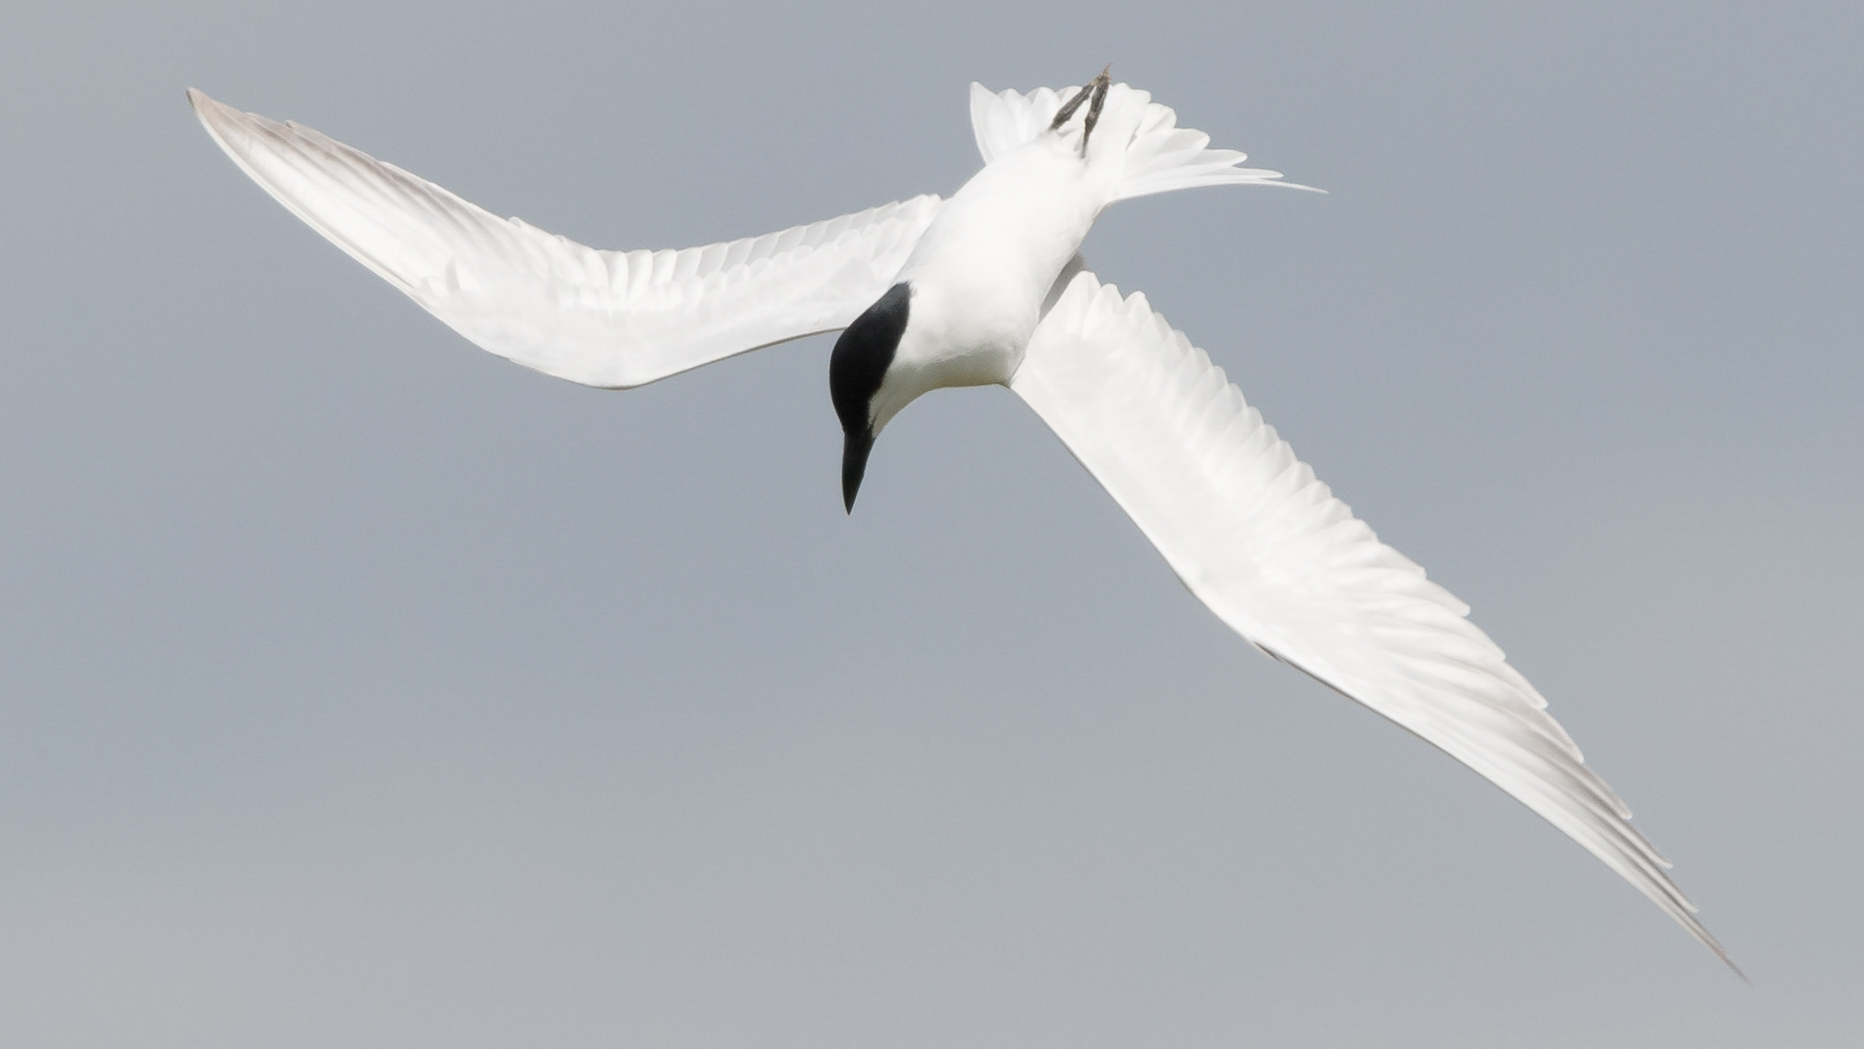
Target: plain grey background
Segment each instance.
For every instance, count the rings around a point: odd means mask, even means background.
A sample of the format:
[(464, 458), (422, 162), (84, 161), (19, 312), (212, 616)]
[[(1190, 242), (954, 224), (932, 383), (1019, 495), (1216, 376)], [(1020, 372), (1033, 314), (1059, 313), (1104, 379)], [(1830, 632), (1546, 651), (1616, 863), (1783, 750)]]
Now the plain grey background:
[[(1864, 19), (1852, 5), (849, 4), (837, 6), (11, 4), (0, 15), (0, 296), (6, 347), (0, 389), (0, 1044), (49, 1047), (1854, 1046), (1864, 1034), (1860, 587)], [(1467, 600), (1630, 804), (1755, 985), (1745, 986), (1625, 884), (1543, 822), (1420, 741), (1248, 649), (1203, 610), (1043, 427), (1003, 390), (943, 391), (911, 407), (881, 439), (855, 516), (841, 512), (823, 337), (616, 395), (549, 380), (474, 350), (263, 196), (201, 133), (182, 88), (327, 131), (490, 207), (603, 247), (674, 247), (770, 230), (961, 183), (976, 167), (965, 89), (1077, 84), (1107, 61), (1200, 130), (1332, 195), (1209, 189), (1117, 205), (1085, 247), (1102, 278), (1149, 292), (1379, 532)]]

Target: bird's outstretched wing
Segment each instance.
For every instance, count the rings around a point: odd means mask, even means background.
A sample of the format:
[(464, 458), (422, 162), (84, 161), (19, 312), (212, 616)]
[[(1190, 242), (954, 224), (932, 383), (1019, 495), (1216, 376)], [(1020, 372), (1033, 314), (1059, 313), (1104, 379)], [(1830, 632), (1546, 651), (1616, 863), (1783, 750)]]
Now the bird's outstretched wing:
[(1628, 822), (1629, 808), (1588, 768), (1568, 735), (1545, 711), (1545, 701), (1466, 615), (1468, 607), (1385, 544), (1301, 462), (1208, 356), (1152, 310), (1142, 294), (1126, 298), (1085, 271), (1074, 278), (1035, 332), (1024, 361), (1010, 384), (1134, 520), (1193, 594), (1253, 645), (1403, 726), (1454, 756), (1547, 819), (1611, 867), (1725, 960), (1727, 956), (1666, 872), (1668, 864)]
[(596, 387), (630, 388), (748, 350), (844, 327), (884, 292), (940, 205), (938, 196), (921, 197), (767, 235), (679, 250), (604, 251), (592, 249), (514, 219), (500, 219), (446, 190), (306, 127), (244, 113), (190, 89), (189, 98), (207, 131), (242, 169), (289, 210), (458, 332), (486, 350), (551, 375)]

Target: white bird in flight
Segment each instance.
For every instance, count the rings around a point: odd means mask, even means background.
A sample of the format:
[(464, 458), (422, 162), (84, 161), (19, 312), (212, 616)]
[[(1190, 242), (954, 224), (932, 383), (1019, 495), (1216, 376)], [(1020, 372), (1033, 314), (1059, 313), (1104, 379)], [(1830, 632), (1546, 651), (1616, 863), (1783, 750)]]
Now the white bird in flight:
[(1623, 877), (1732, 967), (1616, 794), (1589, 768), (1540, 695), (1466, 615), (1469, 608), (1353, 516), (1207, 357), (1136, 294), (1124, 296), (1086, 270), (1078, 250), (1102, 209), (1121, 199), (1214, 185), (1288, 185), (1273, 171), (1240, 167), (1244, 153), (1207, 148), (1208, 135), (1176, 125), (1175, 111), (1103, 73), (1083, 88), (993, 93), (973, 83), (970, 115), (984, 166), (947, 201), (931, 194), (772, 234), (680, 250), (597, 251), (515, 219), (501, 219), (431, 183), (308, 128), (233, 109), (193, 89), (187, 96), (208, 132), (242, 170), (293, 213), (478, 347), (552, 376), (610, 390), (635, 387), (737, 354), (818, 333), (841, 332), (830, 359), (830, 391), (844, 431), (842, 493), (850, 513), (876, 436), (912, 400), (936, 388), (1002, 384), (1024, 399), (1129, 515), (1195, 597), (1251, 644), (1438, 746), (1538, 813)]

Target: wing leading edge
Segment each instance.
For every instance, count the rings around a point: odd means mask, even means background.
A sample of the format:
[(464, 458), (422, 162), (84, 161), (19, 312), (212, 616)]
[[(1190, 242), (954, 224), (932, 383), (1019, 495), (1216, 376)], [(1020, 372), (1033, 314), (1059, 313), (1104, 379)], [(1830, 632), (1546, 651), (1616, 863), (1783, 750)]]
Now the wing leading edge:
[(939, 207), (940, 198), (928, 195), (762, 236), (679, 250), (603, 252), (546, 232), (517, 219), (500, 219), (447, 190), (306, 127), (244, 113), (190, 89), (188, 97), (205, 128), (236, 164), (285, 207), (477, 346), (538, 371), (594, 387), (630, 388), (749, 350), (844, 327), (883, 293)]
[(1192, 593), (1248, 641), (1445, 750), (1559, 828), (1633, 885), (1726, 962), (1734, 965), (1667, 873), (1668, 864), (1629, 822), (1630, 810), (1586, 764), (1570, 738), (1545, 710), (1546, 702), (1484, 633), (1466, 618), (1468, 607), (1377, 537), (1295, 454), (1206, 355), (1153, 311), (1141, 293), (1126, 298), (1085, 271), (1075, 277), (1037, 329), (1011, 388), (1044, 420), (1154, 544)]

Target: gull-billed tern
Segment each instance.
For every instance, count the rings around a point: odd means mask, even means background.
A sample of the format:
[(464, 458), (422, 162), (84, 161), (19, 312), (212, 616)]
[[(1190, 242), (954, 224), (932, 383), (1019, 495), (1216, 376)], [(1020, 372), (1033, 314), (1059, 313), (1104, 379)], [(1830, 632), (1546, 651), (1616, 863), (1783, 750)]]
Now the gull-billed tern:
[(544, 373), (599, 388), (631, 388), (737, 354), (818, 333), (841, 331), (829, 364), (831, 397), (843, 429), (842, 496), (850, 513), (876, 436), (907, 404), (935, 388), (1003, 384), (1023, 398), (1132, 518), (1191, 592), (1249, 643), (1432, 742), (1541, 815), (1631, 883), (1732, 967), (1616, 794), (1590, 769), (1541, 696), (1467, 616), (1468, 607), (1377, 537), (1295, 455), (1206, 354), (1152, 310), (1142, 293), (1124, 296), (1086, 270), (1077, 251), (1103, 208), (1122, 199), (1216, 184), (1287, 185), (1276, 172), (1241, 167), (1242, 152), (1208, 149), (1208, 135), (1176, 125), (1175, 112), (1103, 73), (1083, 88), (993, 93), (973, 83), (970, 118), (985, 165), (947, 201), (931, 194), (757, 237), (678, 250), (602, 251), (490, 213), (429, 182), (307, 128), (236, 110), (191, 89), (188, 97), (206, 129), (240, 168), (293, 213), (477, 346)]

